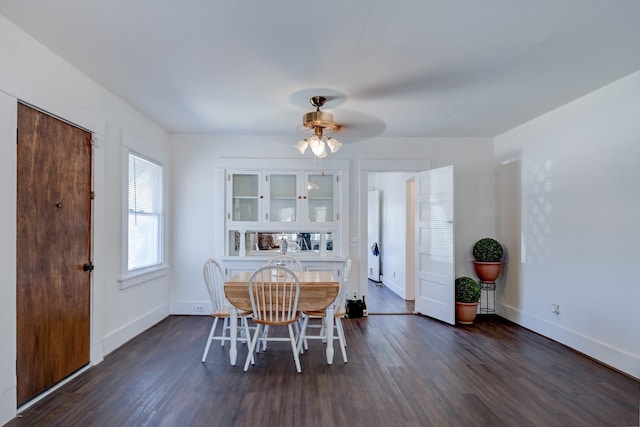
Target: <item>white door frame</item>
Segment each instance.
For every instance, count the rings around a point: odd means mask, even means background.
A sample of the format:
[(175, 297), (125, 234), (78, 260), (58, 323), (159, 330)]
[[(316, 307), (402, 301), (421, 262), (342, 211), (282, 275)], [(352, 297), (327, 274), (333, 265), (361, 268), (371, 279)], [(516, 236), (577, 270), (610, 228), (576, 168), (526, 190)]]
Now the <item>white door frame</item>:
[(375, 160), (365, 159), (358, 162), (359, 181), (358, 202), (358, 217), (360, 221), (358, 233), (360, 243), (358, 251), (360, 261), (358, 266), (359, 288), (355, 290), (358, 294), (367, 296), (368, 285), (367, 262), (368, 256), (367, 252), (369, 249), (365, 243), (368, 230), (368, 221), (367, 217), (368, 201), (368, 174), (382, 172), (404, 172), (413, 173), (430, 169), (430, 160), (426, 159), (413, 159)]

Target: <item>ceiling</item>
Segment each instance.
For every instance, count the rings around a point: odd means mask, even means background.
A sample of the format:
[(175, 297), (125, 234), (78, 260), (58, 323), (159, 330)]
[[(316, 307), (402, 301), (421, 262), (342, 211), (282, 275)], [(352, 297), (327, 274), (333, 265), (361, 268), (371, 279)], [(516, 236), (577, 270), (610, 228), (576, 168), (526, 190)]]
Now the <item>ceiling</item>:
[(235, 134), (303, 137), (302, 114), (312, 110), (309, 97), (322, 94), (330, 98), (323, 109), (334, 114), (336, 122), (344, 126), (336, 136), (345, 143), (375, 137), (492, 137), (640, 69), (640, 0), (377, 0), (308, 2), (291, 0), (1, 0), (0, 13), (97, 82), (158, 122), (171, 133)]

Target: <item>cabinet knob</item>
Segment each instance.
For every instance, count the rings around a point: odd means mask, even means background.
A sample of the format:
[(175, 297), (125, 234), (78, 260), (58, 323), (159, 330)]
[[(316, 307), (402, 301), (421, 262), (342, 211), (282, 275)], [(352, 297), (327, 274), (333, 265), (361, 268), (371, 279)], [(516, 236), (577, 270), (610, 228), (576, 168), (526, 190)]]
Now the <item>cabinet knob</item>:
[(262, 195), (258, 197), (261, 199), (262, 199), (265, 197)]

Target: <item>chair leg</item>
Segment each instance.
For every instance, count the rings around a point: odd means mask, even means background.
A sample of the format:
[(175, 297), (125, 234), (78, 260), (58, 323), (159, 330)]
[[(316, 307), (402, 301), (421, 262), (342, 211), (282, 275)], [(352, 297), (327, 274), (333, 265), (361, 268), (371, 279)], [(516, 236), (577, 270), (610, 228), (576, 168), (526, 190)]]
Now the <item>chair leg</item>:
[(262, 341), (262, 345), (263, 349), (262, 350), (263, 352), (266, 351), (267, 347), (267, 341), (266, 339), (268, 336), (269, 326), (267, 325), (265, 325), (263, 331), (263, 338), (266, 338), (264, 339)]
[[(302, 321), (302, 325), (300, 327), (300, 334), (298, 335), (297, 346), (297, 351), (299, 354), (303, 354), (305, 349), (309, 348), (305, 345), (307, 341), (306, 338), (306, 330), (309, 318), (308, 316), (305, 316)], [(303, 349), (303, 346), (307, 348)]]
[[(245, 334), (247, 347), (249, 347), (251, 339), (250, 331), (249, 328), (248, 324), (248, 320), (246, 316), (242, 316), (244, 317), (241, 317), (241, 322), (243, 326), (244, 332)], [(248, 354), (251, 355), (251, 363), (255, 365), (255, 362), (252, 351), (249, 351)]]
[(229, 324), (229, 318), (227, 317), (226, 316), (223, 320), (222, 337), (221, 342), (221, 346), (224, 347), (226, 333), (229, 329), (230, 325)]
[(296, 369), (298, 373), (301, 373), (301, 369), (298, 352), (297, 345), (292, 325), (290, 324), (289, 323), (288, 327), (291, 343), (292, 351), (294, 356), (294, 360), (296, 365)]
[(347, 346), (346, 342), (346, 338), (344, 333), (344, 329), (340, 317), (337, 317), (336, 320), (337, 324), (339, 324), (339, 332), (345, 347)]
[(206, 345), (202, 358), (201, 362), (204, 363), (208, 354), (212, 339), (215, 333), (215, 329), (217, 324), (218, 318), (219, 317), (214, 317), (213, 323), (209, 334), (208, 337)]
[(253, 352), (256, 346), (257, 341), (261, 331), (261, 325), (257, 323), (255, 332), (253, 337), (251, 340), (251, 344), (249, 348), (247, 357), (245, 363), (244, 369), (245, 373), (248, 369), (250, 363), (254, 364), (255, 362), (253, 356)]
[[(303, 315), (303, 316), (301, 324), (301, 328), (302, 330), (302, 325), (306, 325), (304, 326), (305, 336), (303, 340), (302, 340), (304, 348), (304, 350), (308, 350), (308, 341), (306, 338), (306, 328), (308, 324), (309, 316), (304, 314)], [(302, 354), (302, 353), (303, 352), (299, 353)], [(306, 323), (305, 321), (306, 319)]]
[(344, 363), (347, 363), (346, 346), (343, 329), (341, 321), (342, 320), (338, 317), (334, 319), (337, 334), (340, 346), (343, 360)]

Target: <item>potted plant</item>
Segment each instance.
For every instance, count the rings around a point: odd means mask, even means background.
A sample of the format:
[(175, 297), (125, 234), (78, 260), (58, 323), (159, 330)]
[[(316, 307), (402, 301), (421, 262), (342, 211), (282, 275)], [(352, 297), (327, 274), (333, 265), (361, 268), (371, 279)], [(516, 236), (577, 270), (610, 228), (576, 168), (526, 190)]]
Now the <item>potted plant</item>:
[(477, 314), (477, 308), (481, 293), (481, 288), (479, 283), (475, 279), (468, 277), (460, 277), (455, 280), (455, 296), (456, 318), (456, 322), (462, 324), (472, 324)]
[(474, 264), (475, 270), (481, 282), (488, 283), (494, 283), (498, 276), (502, 265), (503, 251), (502, 245), (496, 240), (492, 238), (483, 238), (478, 240), (473, 247), (473, 256), (475, 259)]

